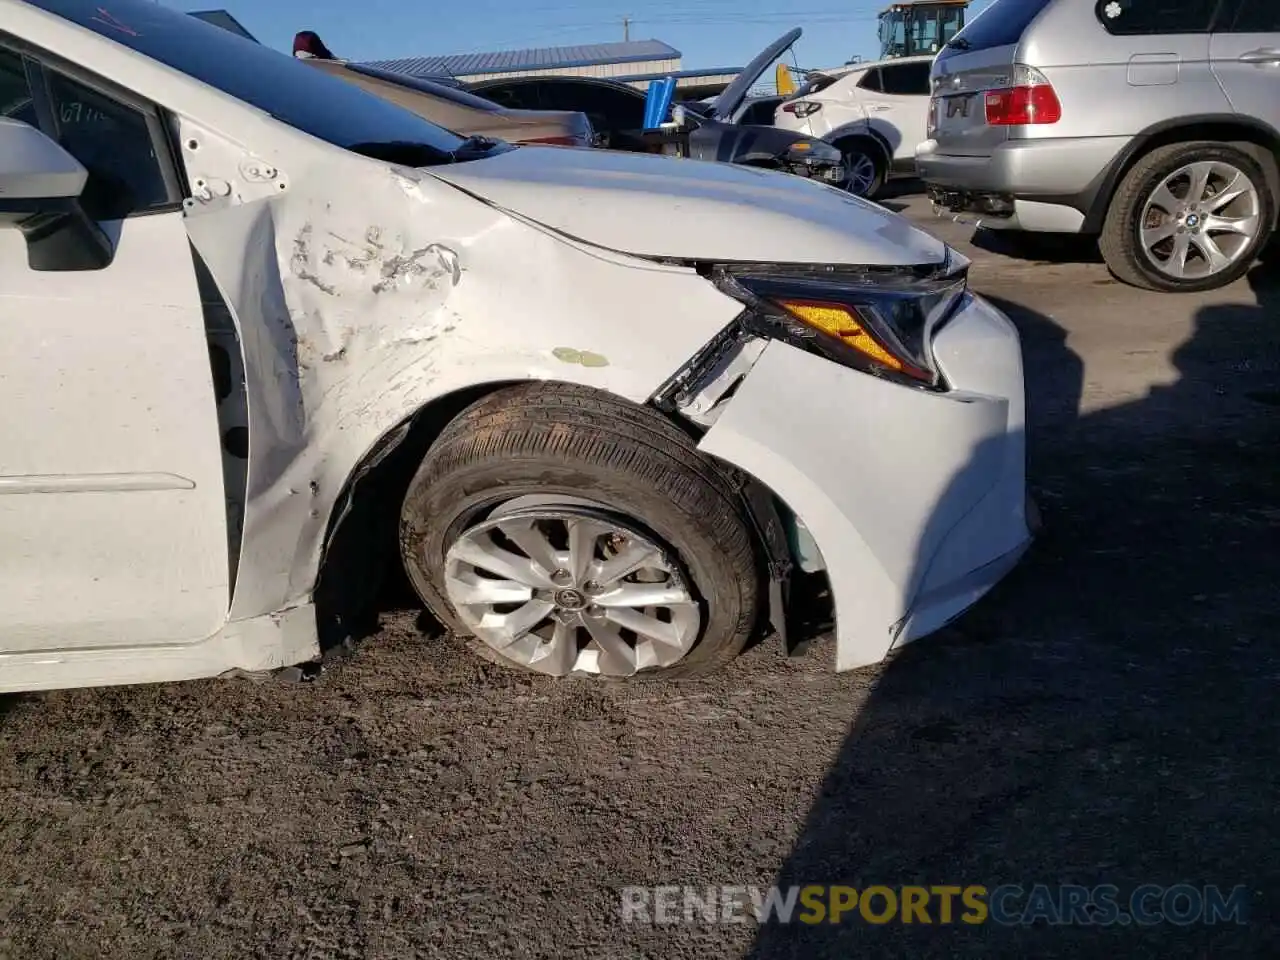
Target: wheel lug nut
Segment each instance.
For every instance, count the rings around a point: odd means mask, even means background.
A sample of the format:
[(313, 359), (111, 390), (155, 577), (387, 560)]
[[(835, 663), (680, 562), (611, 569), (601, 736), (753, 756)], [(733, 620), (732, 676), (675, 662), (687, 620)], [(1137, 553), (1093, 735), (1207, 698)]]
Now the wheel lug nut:
[(603, 588), (599, 582), (592, 580), (584, 584), (584, 590), (589, 593), (594, 594), (602, 592)]
[(605, 613), (604, 608), (596, 604), (592, 604), (585, 610), (585, 615), (593, 619), (599, 619), (604, 617)]
[(572, 582), (572, 575), (568, 570), (558, 569), (551, 574), (552, 581), (560, 585), (566, 585)]

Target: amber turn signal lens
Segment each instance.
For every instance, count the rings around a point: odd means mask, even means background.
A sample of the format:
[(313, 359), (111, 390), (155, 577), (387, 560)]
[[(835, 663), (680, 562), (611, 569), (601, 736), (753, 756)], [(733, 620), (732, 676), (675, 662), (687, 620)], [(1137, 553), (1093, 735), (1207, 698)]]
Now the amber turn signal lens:
[(888, 369), (922, 379), (929, 379), (928, 373), (894, 355), (873, 335), (869, 332), (854, 308), (838, 304), (796, 300), (780, 300), (776, 303), (789, 313), (812, 328), (834, 338)]

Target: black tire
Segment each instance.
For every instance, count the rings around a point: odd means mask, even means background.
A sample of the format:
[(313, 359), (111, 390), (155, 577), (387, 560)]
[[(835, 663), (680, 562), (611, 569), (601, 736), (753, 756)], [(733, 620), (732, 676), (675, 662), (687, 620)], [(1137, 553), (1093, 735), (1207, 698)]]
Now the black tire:
[[(1276, 198), (1271, 195), (1269, 178), (1256, 159), (1237, 148), (1220, 142), (1201, 141), (1173, 144), (1155, 149), (1140, 159), (1122, 180), (1109, 206), (1099, 244), (1103, 258), (1116, 279), (1136, 287), (1165, 292), (1195, 292), (1220, 288), (1236, 281), (1251, 269), (1273, 231), (1276, 213)], [(1180, 280), (1163, 273), (1146, 257), (1140, 242), (1141, 217), (1148, 197), (1163, 180), (1188, 163), (1212, 160), (1230, 163), (1249, 176), (1258, 189), (1261, 202), (1262, 226), (1250, 247), (1237, 263), (1219, 273), (1204, 277)]]
[[(443, 576), (446, 554), (459, 535), (502, 503), (531, 494), (590, 499), (652, 534), (675, 551), (702, 609), (702, 633), (686, 657), (667, 669), (637, 672), (633, 678), (678, 678), (710, 673), (738, 655), (756, 627), (761, 583), (752, 539), (739, 498), (732, 493), (722, 468), (698, 452), (694, 441), (658, 413), (580, 386), (537, 383), (504, 389), (472, 405), (451, 422), (429, 451), (410, 485), (402, 510), (400, 549), (410, 581), (433, 614), (460, 637), (469, 636), (446, 597)], [(470, 646), (493, 663), (525, 669), (472, 637)]]
[(834, 144), (844, 157), (846, 171), (852, 174), (855, 165), (863, 156), (872, 163), (875, 173), (872, 181), (865, 191), (860, 193), (853, 189), (851, 185), (845, 186), (849, 192), (864, 199), (874, 200), (882, 193), (888, 178), (888, 165), (883, 149), (877, 141), (867, 137), (855, 137), (842, 140)]

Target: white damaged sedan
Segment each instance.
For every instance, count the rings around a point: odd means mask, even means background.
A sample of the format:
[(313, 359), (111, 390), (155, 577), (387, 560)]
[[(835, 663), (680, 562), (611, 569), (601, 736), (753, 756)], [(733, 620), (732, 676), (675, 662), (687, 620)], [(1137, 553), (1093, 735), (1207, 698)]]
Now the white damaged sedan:
[(942, 244), (880, 209), (803, 179), (728, 165), (461, 139), (389, 103), (226, 31), (144, 0), (0, 0), (0, 691), (157, 681), (272, 669), (313, 659), (327, 640), (350, 630), (377, 582), (378, 560), (397, 552), (429, 611), (495, 662), (555, 676), (687, 676), (720, 667), (771, 622), (785, 635), (790, 585), (800, 572), (826, 573), (835, 603), (837, 669), (870, 664), (957, 616), (1010, 570), (1029, 544), (1019, 337), (1009, 320), (966, 289), (966, 263)]

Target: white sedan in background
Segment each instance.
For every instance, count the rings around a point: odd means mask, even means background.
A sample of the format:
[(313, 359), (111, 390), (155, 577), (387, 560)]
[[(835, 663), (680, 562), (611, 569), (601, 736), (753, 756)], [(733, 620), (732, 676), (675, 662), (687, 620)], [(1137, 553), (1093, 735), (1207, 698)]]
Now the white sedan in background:
[(833, 71), (815, 71), (801, 91), (777, 108), (773, 125), (827, 141), (842, 150), (849, 175), (848, 189), (858, 196), (874, 199), (894, 175), (914, 176), (916, 148), (928, 139), (928, 118), (931, 97), (930, 74), (932, 55), (850, 65)]
[(529, 149), (457, 136), (304, 63), (147, 0), (0, 0), (0, 497), (0, 691), (156, 681), (271, 669), (308, 660), (363, 607), (381, 556), (397, 554), (429, 610), (497, 663), (557, 676), (681, 676), (720, 667), (770, 621), (785, 625), (789, 579), (797, 569), (826, 572), (835, 599), (837, 669), (869, 664), (960, 613), (1015, 565), (1030, 539), (1025, 509), (1023, 380), (1018, 335), (1008, 319), (966, 289), (966, 265), (940, 242), (846, 193), (775, 172), (591, 150)]

